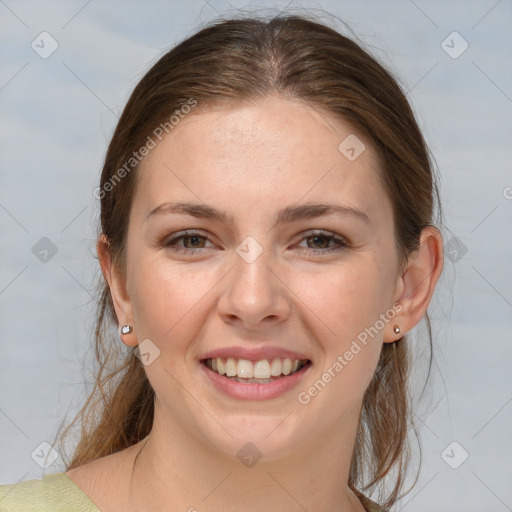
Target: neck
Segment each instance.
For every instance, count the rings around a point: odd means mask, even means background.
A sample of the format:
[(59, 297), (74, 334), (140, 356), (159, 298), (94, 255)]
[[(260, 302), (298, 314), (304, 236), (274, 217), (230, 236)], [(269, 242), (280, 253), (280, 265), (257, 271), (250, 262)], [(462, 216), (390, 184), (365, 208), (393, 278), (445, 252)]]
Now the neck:
[(249, 461), (245, 465), (240, 460), (212, 447), (206, 440), (177, 425), (156, 406), (153, 428), (150, 436), (142, 442), (133, 466), (130, 499), (131, 510), (144, 511), (155, 511), (172, 509), (193, 512), (220, 510), (227, 512), (245, 510), (256, 512), (275, 512), (290, 508), (319, 512), (364, 512), (364, 508), (348, 487), (348, 477), (357, 425), (358, 414), (354, 414), (354, 420), (342, 425), (336, 425), (332, 433), (293, 449), (288, 455), (270, 460), (263, 457), (256, 463)]

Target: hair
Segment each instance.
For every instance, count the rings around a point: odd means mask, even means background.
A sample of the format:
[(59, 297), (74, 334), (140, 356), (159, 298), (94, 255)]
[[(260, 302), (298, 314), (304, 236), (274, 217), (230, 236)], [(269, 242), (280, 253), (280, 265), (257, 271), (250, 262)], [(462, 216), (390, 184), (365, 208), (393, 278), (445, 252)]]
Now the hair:
[[(140, 161), (121, 176), (120, 171), (162, 126), (169, 126), (169, 116), (185, 108), (192, 98), (200, 107), (190, 114), (214, 106), (235, 106), (276, 94), (284, 99), (299, 100), (357, 129), (368, 138), (377, 150), (380, 160), (379, 177), (392, 203), (395, 243), (401, 264), (419, 247), (421, 230), (433, 222), (434, 199), (439, 199), (430, 153), (401, 86), (389, 71), (357, 43), (308, 15), (279, 15), (268, 19), (255, 17), (215, 20), (164, 54), (141, 79), (128, 100), (108, 147), (100, 181), (101, 214), (98, 236), (104, 236), (114, 264), (125, 269), (127, 229)], [(67, 470), (132, 446), (151, 432), (154, 410), (154, 392), (146, 376), (143, 365), (130, 349), (121, 345), (112, 328), (118, 324), (108, 284), (100, 275), (95, 333), (95, 358), (98, 365), (93, 389), (82, 408), (61, 436), (61, 443), (75, 424), (80, 424), (80, 437)], [(407, 384), (410, 366), (410, 355), (406, 337), (391, 344), (385, 343), (373, 378), (364, 395), (356, 440), (349, 473), (349, 488), (365, 503), (365, 493), (378, 490), (381, 505), (389, 507), (400, 498), (410, 457), (409, 428), (413, 425), (410, 393)], [(429, 318), (426, 314), (431, 366), (432, 358), (432, 337)], [(392, 486), (383, 486), (391, 478)]]

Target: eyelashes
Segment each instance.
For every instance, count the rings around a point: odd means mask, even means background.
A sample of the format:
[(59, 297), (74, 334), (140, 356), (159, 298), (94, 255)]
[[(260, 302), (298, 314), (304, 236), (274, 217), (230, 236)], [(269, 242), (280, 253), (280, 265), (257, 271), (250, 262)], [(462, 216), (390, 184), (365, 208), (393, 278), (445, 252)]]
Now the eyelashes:
[[(304, 234), (300, 242), (311, 240), (313, 244), (317, 244), (318, 246), (327, 245), (334, 243), (333, 247), (298, 247), (302, 253), (312, 256), (320, 256), (340, 251), (349, 247), (348, 242), (342, 237), (340, 237), (333, 233), (320, 230), (318, 231), (311, 231)], [(202, 243), (211, 242), (207, 236), (197, 231), (186, 231), (177, 234), (165, 240), (162, 245), (173, 252), (195, 254), (216, 246), (214, 244), (205, 247)]]

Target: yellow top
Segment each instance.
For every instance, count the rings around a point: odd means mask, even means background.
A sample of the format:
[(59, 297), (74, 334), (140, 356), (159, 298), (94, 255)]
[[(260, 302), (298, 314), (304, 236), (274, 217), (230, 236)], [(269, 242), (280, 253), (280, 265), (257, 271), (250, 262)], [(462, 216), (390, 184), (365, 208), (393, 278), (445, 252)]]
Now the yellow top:
[[(9, 485), (0, 485), (0, 512), (100, 512), (100, 510), (78, 486), (64, 473), (57, 473), (43, 476), (42, 480), (31, 480)], [(369, 500), (365, 505), (367, 512), (378, 512), (382, 509)]]
[(99, 512), (99, 509), (77, 485), (64, 473), (57, 473), (43, 476), (41, 480), (35, 479), (9, 485), (0, 485), (0, 512)]

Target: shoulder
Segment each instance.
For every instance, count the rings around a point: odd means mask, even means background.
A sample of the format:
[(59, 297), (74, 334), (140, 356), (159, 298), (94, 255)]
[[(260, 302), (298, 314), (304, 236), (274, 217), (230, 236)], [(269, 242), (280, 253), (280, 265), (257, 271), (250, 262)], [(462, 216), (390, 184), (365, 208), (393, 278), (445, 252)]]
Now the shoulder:
[(99, 510), (83, 491), (64, 473), (46, 475), (41, 479), (35, 479), (8, 485), (0, 485), (0, 512), (98, 512)]
[(359, 498), (365, 510), (365, 512), (390, 512), (389, 509), (385, 509), (367, 497), (361, 494), (359, 494), (358, 498)]
[(66, 475), (102, 510), (122, 510), (127, 508), (131, 473), (135, 457), (142, 444), (138, 443), (130, 447), (76, 467), (67, 471)]
[(389, 510), (383, 508), (376, 503), (370, 500), (366, 500), (368, 501), (364, 503), (365, 509), (368, 512), (389, 512)]

